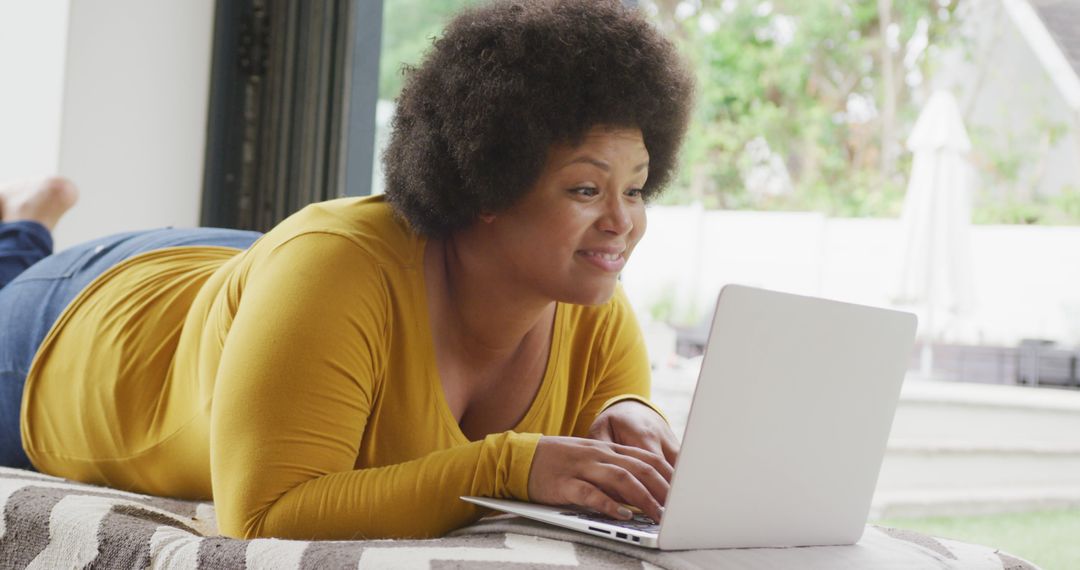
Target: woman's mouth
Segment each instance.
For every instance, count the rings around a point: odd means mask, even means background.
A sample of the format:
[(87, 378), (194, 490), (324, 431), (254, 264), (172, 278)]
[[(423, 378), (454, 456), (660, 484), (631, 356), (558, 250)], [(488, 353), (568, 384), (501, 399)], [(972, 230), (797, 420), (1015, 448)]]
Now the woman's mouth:
[(626, 259), (624, 255), (625, 250), (616, 252), (600, 250), (578, 250), (577, 255), (594, 266), (606, 272), (613, 273), (618, 273), (626, 263)]

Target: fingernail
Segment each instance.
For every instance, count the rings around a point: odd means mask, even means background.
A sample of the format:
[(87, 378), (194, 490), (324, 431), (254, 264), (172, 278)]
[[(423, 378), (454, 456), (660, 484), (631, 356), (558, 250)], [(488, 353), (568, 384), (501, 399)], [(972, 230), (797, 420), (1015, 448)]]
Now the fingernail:
[(632, 512), (628, 508), (620, 506), (617, 511), (620, 517), (626, 519), (632, 518)]

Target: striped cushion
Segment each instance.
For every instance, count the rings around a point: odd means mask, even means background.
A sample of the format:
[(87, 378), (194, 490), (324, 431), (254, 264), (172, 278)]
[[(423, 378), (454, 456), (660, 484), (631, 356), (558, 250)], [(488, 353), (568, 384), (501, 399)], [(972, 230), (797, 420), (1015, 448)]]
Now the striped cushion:
[(0, 522), (0, 568), (149, 568), (239, 568), (280, 569), (472, 567), (479, 564), (485, 567), (515, 569), (573, 567), (636, 568), (874, 568), (982, 568), (1029, 569), (1035, 566), (989, 548), (935, 538), (908, 531), (870, 527), (857, 546), (800, 548), (661, 552), (625, 545), (512, 517), (494, 517), (436, 540), (308, 541), (261, 539), (246, 541), (219, 537), (212, 504), (158, 498), (73, 482), (28, 471), (0, 468), (0, 503), (5, 514)]

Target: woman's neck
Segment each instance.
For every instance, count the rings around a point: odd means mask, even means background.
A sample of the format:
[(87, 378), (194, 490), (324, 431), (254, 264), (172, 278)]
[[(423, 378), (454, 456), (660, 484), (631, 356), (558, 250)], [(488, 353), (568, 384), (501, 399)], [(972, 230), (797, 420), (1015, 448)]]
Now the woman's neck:
[(512, 359), (531, 346), (546, 344), (556, 303), (536, 295), (523, 284), (516, 283), (511, 272), (506, 271), (507, 263), (473, 236), (457, 234), (444, 240), (430, 240), (425, 250), (425, 270), (429, 285), (442, 301), (438, 305), (442, 332), (450, 334), (458, 356), (479, 365), (503, 362)]

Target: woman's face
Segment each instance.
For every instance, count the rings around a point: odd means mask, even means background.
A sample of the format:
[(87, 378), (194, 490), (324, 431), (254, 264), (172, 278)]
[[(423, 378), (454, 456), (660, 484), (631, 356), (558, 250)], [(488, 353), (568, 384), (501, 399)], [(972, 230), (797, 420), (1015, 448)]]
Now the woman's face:
[(619, 273), (646, 229), (646, 213), (641, 191), (647, 179), (649, 158), (640, 129), (633, 128), (593, 127), (578, 146), (556, 145), (550, 151), (538, 180), (526, 195), (508, 210), (481, 218), (496, 234), (495, 239), (512, 275), (521, 286), (533, 289), (542, 296), (563, 302), (590, 305), (606, 302), (612, 296)]

